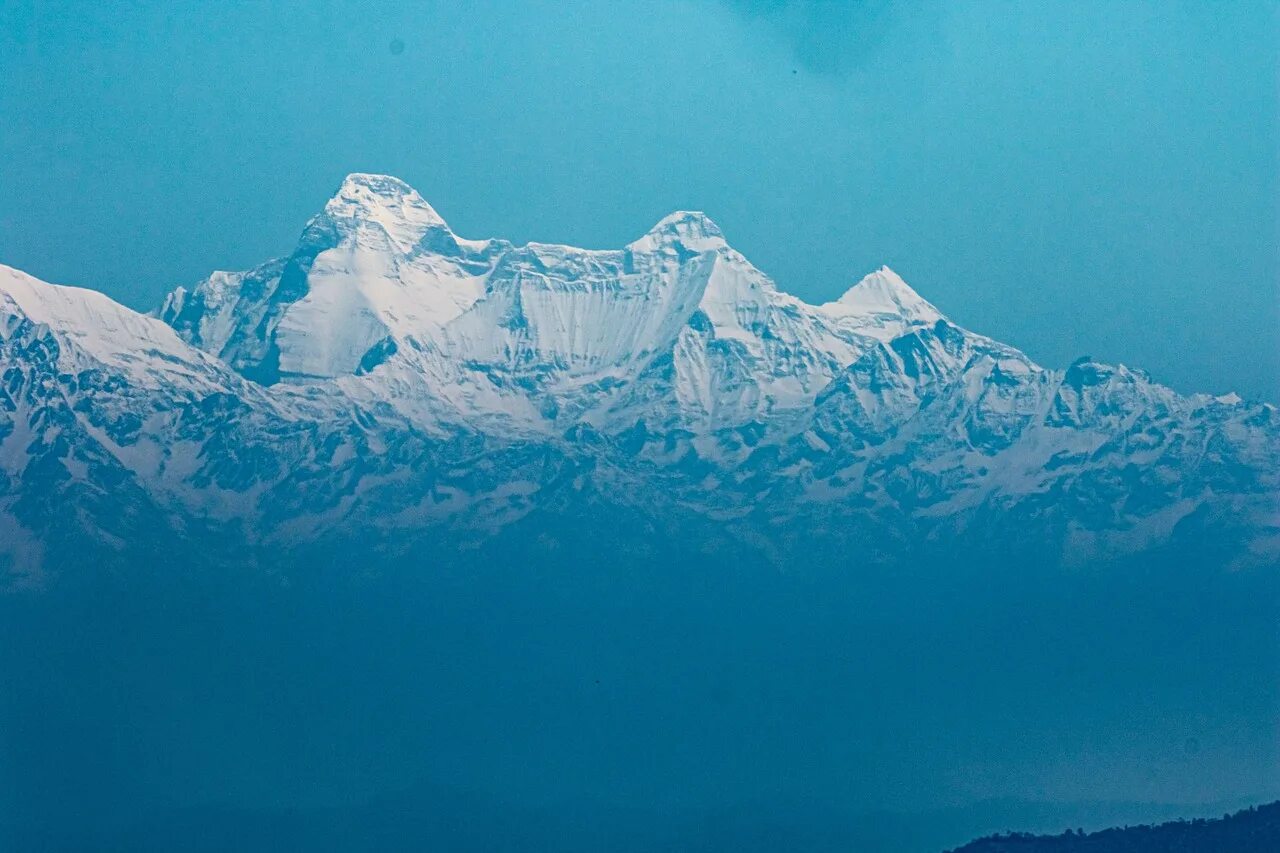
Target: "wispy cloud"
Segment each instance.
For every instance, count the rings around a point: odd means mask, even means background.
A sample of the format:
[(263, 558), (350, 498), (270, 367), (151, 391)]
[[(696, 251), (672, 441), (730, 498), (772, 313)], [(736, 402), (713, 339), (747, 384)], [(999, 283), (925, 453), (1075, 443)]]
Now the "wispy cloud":
[[(770, 32), (789, 46), (799, 69), (818, 74), (843, 74), (860, 67), (866, 58), (884, 47), (909, 13), (905, 8), (888, 0), (848, 0), (844, 2), (822, 2), (818, 0), (716, 0), (720, 4)], [(931, 15), (927, 7), (919, 7), (918, 15)]]

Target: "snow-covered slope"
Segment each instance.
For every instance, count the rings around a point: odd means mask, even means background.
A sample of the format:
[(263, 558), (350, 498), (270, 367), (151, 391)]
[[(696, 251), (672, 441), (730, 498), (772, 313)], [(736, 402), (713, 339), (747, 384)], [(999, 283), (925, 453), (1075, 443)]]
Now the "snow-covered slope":
[(162, 387), (171, 383), (203, 383), (222, 366), (186, 345), (167, 324), (125, 308), (99, 292), (78, 288), (47, 284), (17, 270), (0, 265), (0, 331), (6, 338), (17, 335), (54, 335), (72, 345), (59, 353), (61, 368), (70, 370), (87, 363), (98, 363), (118, 371), (133, 383), (149, 388)]
[(321, 212), (309, 222), (292, 254), (243, 273), (218, 272), (189, 291), (179, 288), (166, 301), (159, 315), (196, 345), (223, 358), (243, 372), (265, 382), (300, 381), (354, 374), (372, 348), (389, 336), (397, 339), (434, 330), (465, 311), (480, 295), (498, 246), (456, 240), (434, 210), (413, 190), (395, 178), (351, 174)]
[[(726, 243), (718, 227), (702, 213), (674, 212), (624, 249), (600, 252), (542, 243), (516, 247), (499, 240), (459, 239), (417, 193), (394, 178), (359, 174), (349, 176), (326, 208), (308, 224), (292, 256), (243, 273), (216, 273), (190, 291), (180, 288), (169, 297), (159, 314), (192, 343), (258, 381), (295, 383), (376, 373), (388, 374), (372, 396), (412, 401), (423, 396), (448, 401), (456, 418), (469, 422), (496, 417), (527, 429), (560, 430), (567, 418), (609, 422), (611, 408), (627, 413), (656, 396), (668, 415), (695, 429), (715, 429), (806, 407), (834, 376), (875, 342), (938, 319), (939, 313), (886, 268), (867, 277), (836, 302), (814, 307), (784, 293)], [(641, 376), (656, 380), (659, 388), (634, 388)]]
[(1226, 397), (1179, 396), (1137, 371), (1081, 360), (1063, 372), (1039, 367), (1018, 351), (955, 326), (888, 268), (872, 272), (836, 301), (813, 306), (779, 290), (702, 213), (676, 212), (621, 250), (460, 239), (418, 193), (393, 177), (350, 175), (286, 257), (175, 290), (153, 317), (141, 316), (94, 292), (45, 284), (0, 267), (0, 566), (14, 578), (31, 578), (85, 550), (180, 549), (210, 530), (231, 547), (281, 549), (372, 530), (383, 547), (422, 539), (470, 542), (538, 514), (569, 518), (590, 506), (750, 543), (804, 537), (808, 548), (886, 548), (892, 543), (1032, 538), (1064, 558), (1148, 549), (1188, 536), (1222, 539), (1233, 560), (1274, 559), (1280, 540), (1275, 506), (1280, 484), (1280, 428), (1275, 407)]

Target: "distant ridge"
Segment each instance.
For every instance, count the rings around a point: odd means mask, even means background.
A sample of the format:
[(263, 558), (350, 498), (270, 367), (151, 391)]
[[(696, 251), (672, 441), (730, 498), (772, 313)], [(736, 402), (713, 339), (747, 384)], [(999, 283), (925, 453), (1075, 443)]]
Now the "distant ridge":
[(1181, 820), (1152, 826), (1113, 828), (1091, 833), (1083, 833), (1069, 830), (1059, 835), (1004, 834), (976, 840), (949, 853), (1273, 853), (1280, 850), (1280, 801), (1265, 805), (1245, 809), (1218, 819)]

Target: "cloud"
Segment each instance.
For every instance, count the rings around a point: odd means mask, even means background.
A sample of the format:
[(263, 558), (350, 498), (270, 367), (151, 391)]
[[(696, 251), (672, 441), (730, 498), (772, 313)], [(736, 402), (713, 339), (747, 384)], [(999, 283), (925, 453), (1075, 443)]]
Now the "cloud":
[(797, 0), (718, 0), (719, 4), (769, 32), (789, 45), (798, 67), (816, 74), (844, 74), (861, 66), (867, 57), (880, 50), (908, 13), (888, 0), (848, 0), (844, 2), (828, 2)]

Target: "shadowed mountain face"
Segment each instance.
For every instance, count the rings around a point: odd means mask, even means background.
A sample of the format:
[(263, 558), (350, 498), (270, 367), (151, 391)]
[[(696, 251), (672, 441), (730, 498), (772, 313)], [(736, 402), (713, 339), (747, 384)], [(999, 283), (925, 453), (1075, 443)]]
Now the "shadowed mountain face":
[[(1062, 370), (1041, 367), (1016, 350), (956, 326), (887, 268), (869, 274), (832, 303), (812, 306), (779, 291), (701, 213), (674, 213), (624, 249), (604, 251), (459, 238), (419, 194), (392, 177), (352, 174), (285, 257), (175, 290), (153, 317), (136, 314), (97, 293), (46, 284), (0, 267), (0, 618), (11, 636), (0, 648), (0, 713), (0, 825), (74, 849), (165, 847), (149, 827), (194, 836), (219, 823), (241, 847), (301, 825), (351, 828), (416, 813), (401, 839), (459, 838), (478, 849), (723, 849), (756, 837), (758, 849), (936, 849), (1034, 817), (1035, 828), (1145, 821), (1188, 812), (1126, 803), (1237, 803), (1275, 792), (1280, 416), (1271, 404), (1171, 392), (1137, 370), (1082, 359)], [(911, 822), (996, 798), (1048, 805), (954, 820), (904, 846), (858, 817), (888, 810)]]

